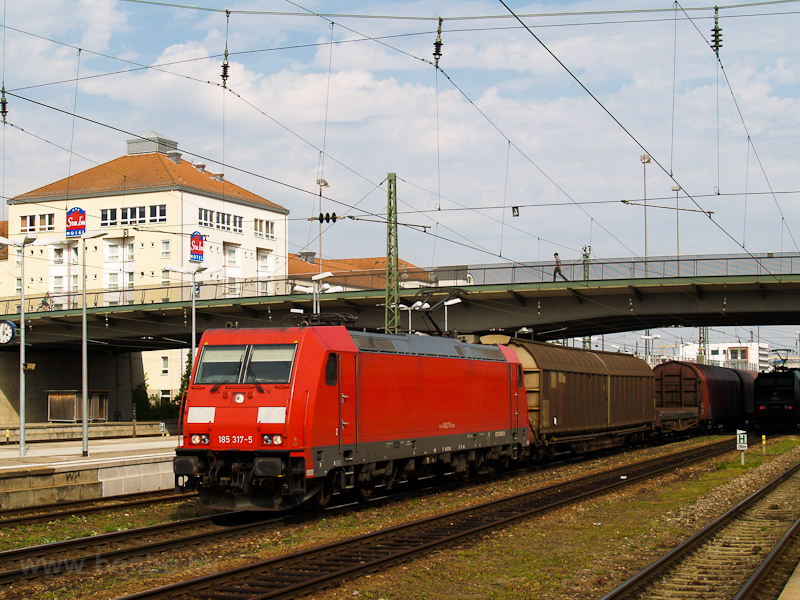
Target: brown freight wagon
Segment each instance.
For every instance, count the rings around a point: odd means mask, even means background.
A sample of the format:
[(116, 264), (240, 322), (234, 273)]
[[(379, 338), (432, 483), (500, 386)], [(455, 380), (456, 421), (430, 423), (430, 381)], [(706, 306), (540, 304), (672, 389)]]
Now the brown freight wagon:
[(653, 373), (645, 361), (628, 354), (584, 350), (525, 340), (502, 335), (490, 335), (481, 337), (481, 343), (500, 343), (513, 349), (522, 363), (528, 402), (531, 443), (541, 457), (557, 449), (583, 452), (645, 439), (655, 428)]
[(663, 430), (680, 432), (692, 429), (711, 429), (728, 425), (742, 425), (752, 416), (755, 373), (710, 365), (678, 361), (670, 361), (654, 367), (656, 409), (658, 425)]

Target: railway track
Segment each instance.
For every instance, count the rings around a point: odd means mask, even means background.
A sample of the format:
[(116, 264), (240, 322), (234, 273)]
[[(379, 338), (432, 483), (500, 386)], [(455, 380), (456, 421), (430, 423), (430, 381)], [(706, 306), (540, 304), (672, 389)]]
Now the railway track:
[(602, 600), (718, 600), (776, 599), (800, 559), (800, 485), (800, 463), (798, 463), (674, 549), (605, 596)]
[(61, 502), (34, 506), (0, 510), (0, 528), (47, 522), (71, 517), (75, 515), (85, 515), (112, 510), (138, 507), (167, 502), (177, 502), (196, 497), (197, 493), (176, 493), (172, 490), (129, 494), (92, 499)]
[(121, 600), (204, 598), (233, 599), (291, 598), (323, 588), (338, 580), (354, 577), (366, 572), (375, 572), (417, 556), (489, 531), (504, 527), (517, 521), (556, 507), (575, 502), (733, 450), (731, 441), (727, 440), (699, 448), (620, 467), (501, 499), (295, 553), (125, 596)]

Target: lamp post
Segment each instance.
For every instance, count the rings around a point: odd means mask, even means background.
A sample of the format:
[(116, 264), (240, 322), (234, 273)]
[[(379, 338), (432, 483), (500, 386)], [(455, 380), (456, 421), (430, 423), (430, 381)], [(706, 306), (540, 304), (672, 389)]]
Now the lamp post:
[(448, 306), (454, 305), (462, 302), (461, 298), (453, 298), (444, 302), (444, 330), (448, 332)]
[(680, 276), (680, 254), (679, 231), (679, 216), (680, 212), (679, 205), (679, 192), (681, 191), (681, 187), (678, 185), (676, 185), (671, 188), (676, 194), (676, 244), (677, 266), (677, 275)]
[(20, 291), (20, 347), (19, 370), (19, 408), (20, 430), (20, 456), (25, 456), (26, 452), (25, 440), (26, 408), (25, 353), (25, 274), (24, 270), (25, 262), (25, 247), (31, 245), (48, 245), (58, 238), (49, 238), (42, 240), (38, 240), (36, 234), (26, 234), (22, 240), (18, 241), (0, 236), (0, 244), (20, 248), (20, 280), (21, 284)]
[(319, 269), (321, 275), (322, 273), (322, 206), (322, 187), (329, 187), (328, 183), (325, 179), (321, 178), (316, 180), (319, 187), (319, 205), (320, 209), (319, 232)]
[(650, 352), (651, 348), (650, 345), (650, 341), (655, 339), (659, 339), (662, 337), (659, 335), (649, 335), (649, 329), (646, 335), (639, 336), (645, 340), (645, 359), (648, 364), (650, 363)]
[(647, 207), (646, 184), (646, 164), (650, 163), (651, 157), (647, 154), (641, 154), (640, 159), (643, 165), (644, 198), (644, 251), (645, 271), (645, 275), (647, 278), (648, 264), (648, 239), (647, 216)]
[(196, 275), (202, 272), (207, 271), (211, 273), (221, 270), (220, 268), (209, 269), (206, 266), (198, 265), (194, 268), (186, 268), (173, 265), (165, 265), (164, 270), (171, 272), (175, 272), (185, 274), (191, 276), (191, 298), (192, 302), (191, 307), (191, 349), (193, 360), (196, 356), (196, 295), (195, 291), (196, 279)]
[(93, 231), (77, 236), (81, 239), (82, 253), (82, 366), (82, 456), (86, 458), (89, 454), (88, 447), (88, 352), (87, 329), (87, 306), (86, 283), (86, 240), (105, 236), (108, 233), (104, 231)]
[(334, 276), (332, 272), (329, 271), (317, 274), (311, 277), (312, 281), (313, 307), (313, 314), (320, 314), (320, 291), (321, 281), (329, 277)]

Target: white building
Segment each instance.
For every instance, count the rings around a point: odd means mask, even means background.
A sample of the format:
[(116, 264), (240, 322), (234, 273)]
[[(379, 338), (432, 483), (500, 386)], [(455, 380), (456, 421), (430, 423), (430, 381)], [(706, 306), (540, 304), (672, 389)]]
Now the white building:
[[(765, 343), (753, 342), (728, 342), (724, 343), (714, 343), (708, 344), (706, 364), (755, 371), (769, 371), (773, 365), (769, 352), (769, 345)], [(668, 359), (692, 362), (698, 362), (699, 345), (695, 343), (688, 343), (677, 349), (678, 353)]]
[[(243, 279), (255, 287), (249, 295), (274, 293), (271, 280), (287, 277), (287, 209), (225, 180), (222, 175), (209, 172), (204, 165), (183, 160), (175, 142), (153, 132), (129, 141), (126, 155), (9, 200), (9, 238), (16, 239), (33, 232), (40, 238), (57, 238), (51, 245), (26, 248), (25, 292), (35, 310), (37, 300), (49, 291), (57, 308), (79, 307), (79, 273), (82, 260), (77, 239), (68, 237), (67, 213), (76, 221), (83, 210), (86, 231), (100, 230), (105, 236), (88, 241), (86, 254), (87, 290), (94, 293), (90, 305), (140, 304), (174, 298), (168, 288), (191, 280), (189, 276), (165, 270), (167, 264), (189, 268), (200, 263), (209, 270), (196, 276), (199, 282), (217, 283), (226, 295), (241, 295)], [(7, 296), (20, 294), (20, 250), (12, 250), (8, 261), (0, 267), (0, 276)], [(195, 231), (203, 236), (202, 257), (191, 257), (190, 238)]]
[[(144, 304), (190, 299), (191, 276), (167, 270), (168, 264), (192, 270), (201, 265), (207, 269), (196, 276), (198, 298), (284, 293), (287, 274), (288, 209), (240, 187), (202, 165), (182, 159), (176, 142), (152, 131), (141, 138), (128, 140), (126, 155), (10, 199), (7, 237), (17, 241), (35, 234), (39, 240), (50, 240), (46, 245), (25, 247), (25, 282), (21, 279), (22, 256), (19, 248), (9, 247), (6, 261), (0, 254), (0, 292), (19, 313), (20, 292), (24, 284), (27, 310), (36, 311), (47, 293), (52, 299), (53, 310), (82, 307), (81, 270), (86, 269), (87, 306), (106, 306)], [(127, 417), (130, 413), (130, 391), (138, 385), (143, 367), (149, 394), (164, 397), (177, 394), (186, 359), (186, 348), (160, 351), (130, 355), (138, 365), (124, 360), (123, 364), (131, 376), (120, 383), (119, 366), (90, 369), (90, 386), (110, 388), (112, 412)], [(19, 415), (14, 386), (0, 392), (0, 422), (13, 424)], [(46, 420), (46, 399), (31, 381), (28, 415), (31, 420)], [(70, 365), (50, 387), (78, 390), (80, 369)], [(79, 224), (88, 232), (100, 232), (102, 236), (87, 240), (85, 253), (80, 250), (79, 238), (70, 233)], [(47, 377), (57, 378), (54, 369)]]

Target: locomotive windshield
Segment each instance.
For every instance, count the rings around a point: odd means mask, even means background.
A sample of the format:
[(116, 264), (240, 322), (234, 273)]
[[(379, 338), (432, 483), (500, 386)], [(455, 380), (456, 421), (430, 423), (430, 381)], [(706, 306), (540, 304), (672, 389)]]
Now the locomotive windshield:
[(247, 346), (243, 345), (235, 346), (204, 346), (196, 374), (194, 384), (213, 384), (225, 381), (238, 382), (241, 368)]
[(257, 345), (253, 347), (248, 366), (245, 372), (244, 383), (288, 383), (290, 378), (296, 348), (296, 344), (274, 344), (272, 345)]
[(194, 380), (194, 384), (216, 384), (233, 383), (268, 384), (289, 383), (297, 344), (273, 344), (271, 345), (250, 345), (204, 346), (199, 362)]

